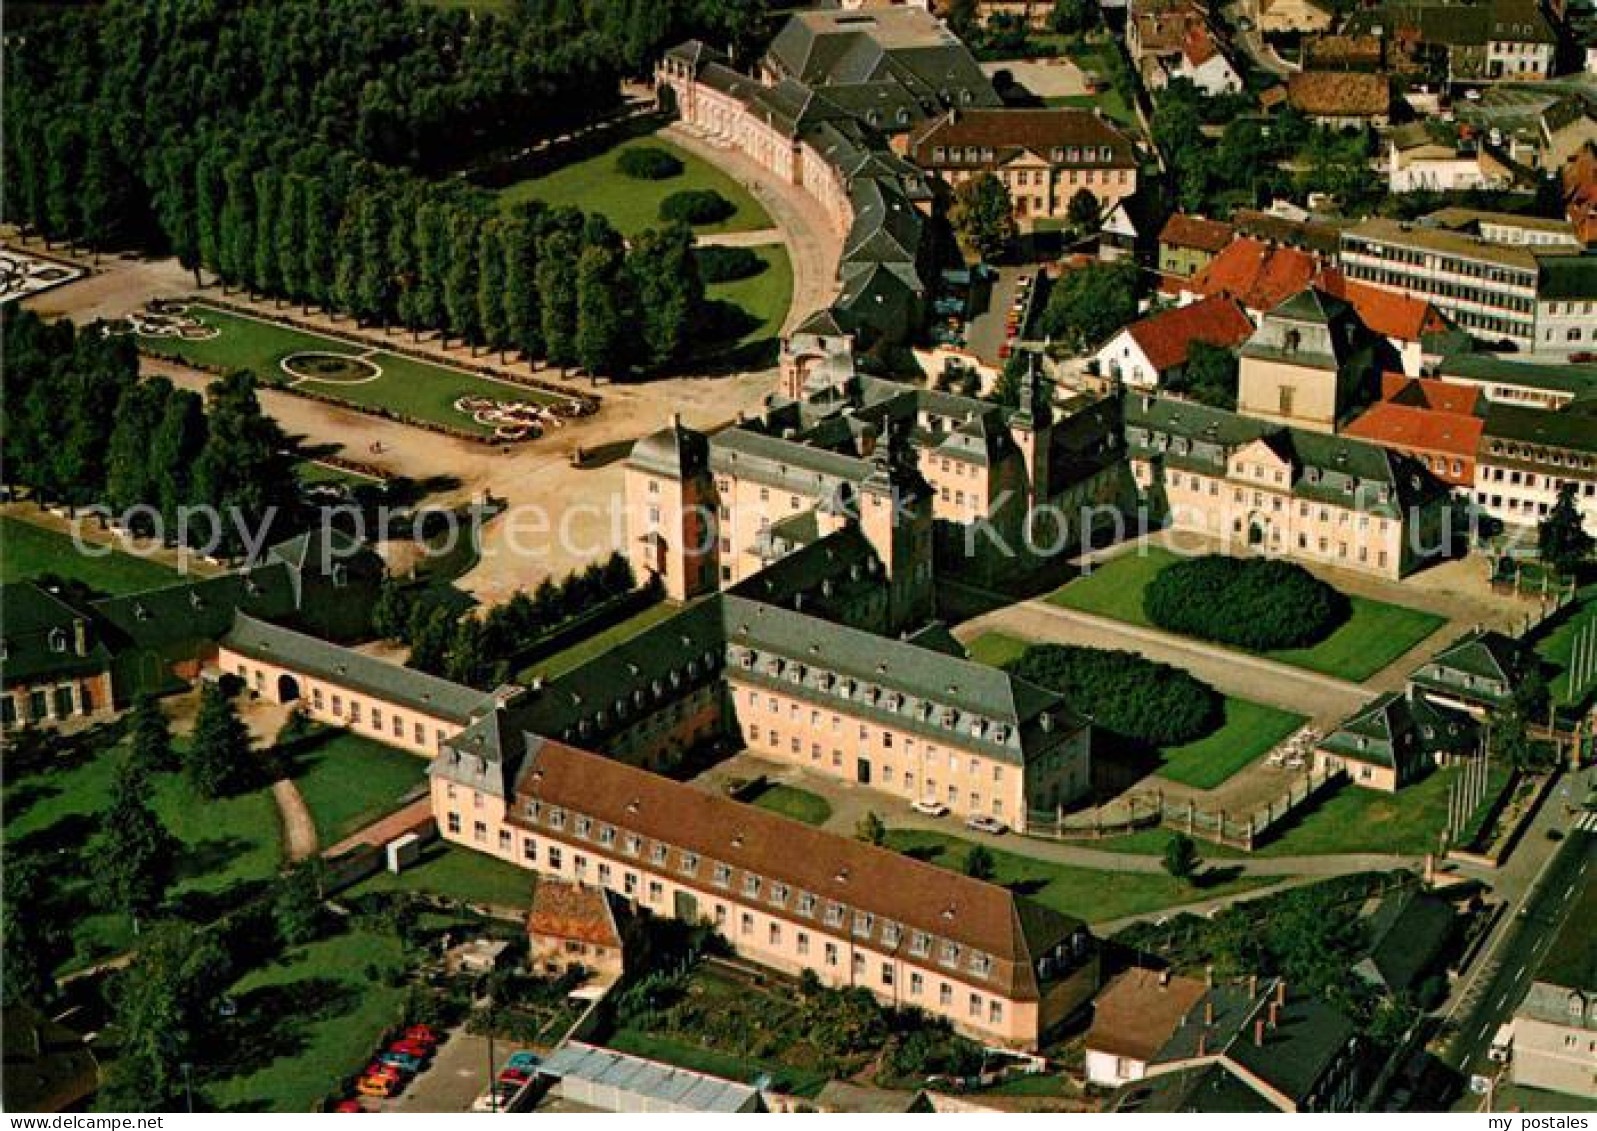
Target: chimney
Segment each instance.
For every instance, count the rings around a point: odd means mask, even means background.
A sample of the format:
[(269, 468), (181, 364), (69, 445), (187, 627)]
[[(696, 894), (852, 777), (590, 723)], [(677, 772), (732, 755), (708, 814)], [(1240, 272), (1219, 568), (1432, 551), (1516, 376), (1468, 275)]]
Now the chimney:
[(673, 412), (671, 415), (671, 427), (674, 429), (681, 429), (682, 419), (680, 412)]
[(1160, 971), (1159, 976), (1159, 985), (1162, 987), (1168, 987), (1170, 979), (1170, 970), (1167, 968)]
[(1204, 1025), (1213, 1025), (1214, 1021), (1214, 1008), (1212, 998), (1206, 998), (1204, 1006)]
[(1205, 985), (1209, 987), (1213, 987), (1213, 966), (1211, 964), (1205, 966)]
[(89, 649), (88, 642), (88, 630), (87, 621), (83, 618), (75, 618), (73, 623), (74, 641), (74, 651), (77, 656), (83, 657), (87, 655)]
[(1262, 1047), (1264, 1042), (1264, 1035), (1266, 1023), (1264, 1019), (1260, 1018), (1255, 1020), (1254, 1031), (1254, 1042), (1256, 1046)]
[(1196, 1055), (1199, 1059), (1207, 1056), (1207, 1032), (1199, 1033)]
[(1276, 1001), (1278, 1005), (1283, 1006), (1286, 1004), (1287, 990), (1287, 985), (1284, 980), (1278, 981), (1276, 989)]
[(1256, 997), (1258, 990), (1258, 981), (1256, 973), (1249, 976), (1248, 987), (1248, 993), (1250, 998)]
[(1278, 1027), (1278, 1020), (1280, 1007), (1279, 1003), (1271, 1002), (1269, 1008), (1268, 1026), (1272, 1031)]

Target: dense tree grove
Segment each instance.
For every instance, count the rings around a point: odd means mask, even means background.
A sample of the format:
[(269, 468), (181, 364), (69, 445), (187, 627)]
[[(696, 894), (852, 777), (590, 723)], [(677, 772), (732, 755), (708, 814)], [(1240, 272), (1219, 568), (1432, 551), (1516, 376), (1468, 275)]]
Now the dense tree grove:
[(1241, 559), (1220, 555), (1209, 555), (1176, 563), (1160, 572), (1143, 593), (1143, 608), (1150, 621), (1166, 630), (1253, 650), (1267, 650), (1309, 646), (1326, 638), (1351, 615), (1347, 597), (1297, 564), (1276, 559)]
[(699, 38), (730, 54), (738, 64), (752, 63), (763, 51), (776, 26), (767, 0), (521, 0), (518, 18), (542, 26), (553, 40), (578, 35), (591, 35), (603, 44), (609, 58), (627, 74), (641, 78), (648, 73), (660, 51), (688, 38)]
[(119, 515), (137, 506), (150, 509), (134, 516), (134, 526), (152, 527), (157, 515), (168, 535), (177, 535), (181, 508), (211, 507), (223, 518), (220, 528), (195, 518), (185, 529), (191, 543), (201, 546), (217, 536), (228, 550), (239, 547), (241, 522), (250, 532), (294, 502), (282, 431), (260, 409), (251, 375), (240, 372), (218, 380), (209, 388), (209, 412), (199, 394), (176, 388), (163, 378), (138, 382), (137, 355), (130, 337), (107, 337), (98, 323), (77, 331), (69, 321), (50, 323), (25, 310), (7, 317), (4, 328), (5, 396), (0, 408), (0, 441), (8, 482), (27, 485), (44, 498), (80, 505), (103, 502)]
[(1072, 707), (1090, 716), (1095, 725), (1131, 742), (1153, 746), (1173, 745), (1191, 741), (1211, 732), (1222, 722), (1223, 700), (1214, 690), (1185, 671), (1147, 659), (1131, 652), (1070, 645), (1035, 645), (1005, 667), (1009, 672), (1061, 694)]
[(1191, 345), (1186, 365), (1168, 380), (1167, 387), (1170, 391), (1184, 395), (1205, 405), (1235, 412), (1238, 387), (1238, 360), (1234, 351), (1197, 340)]
[(1116, 331), (1136, 318), (1138, 311), (1138, 268), (1129, 259), (1112, 262), (1096, 261), (1065, 273), (1053, 286), (1044, 309), (1036, 321), (1035, 334), (1052, 338), (1077, 351), (1098, 346)]
[[(490, 195), (446, 174), (475, 155), (563, 132), (618, 104), (618, 41), (630, 24), (577, 31), (568, 26), (583, 5), (526, 5), (552, 16), (504, 21), (395, 0), (354, 0), (329, 7), (313, 0), (217, 5), (182, 0), (111, 0), (91, 16), (66, 13), (45, 20), (7, 56), (5, 217), (45, 236), (99, 248), (130, 245), (171, 252), (195, 272), (210, 270), (228, 287), (350, 315), (363, 322), (441, 331), (445, 337), (607, 372), (674, 361), (703, 300), (697, 274), (675, 258), (692, 235), (675, 227), (634, 254), (606, 226), (571, 209), (551, 212), (533, 204), (503, 218)], [(628, 283), (641, 276), (672, 290), (671, 353), (617, 330), (635, 315)], [(583, 253), (596, 244), (608, 249), (591, 274), (586, 318), (546, 276), (561, 273), (573, 287)], [(672, 5), (616, 5), (661, 34), (728, 19), (695, 11), (655, 29)]]

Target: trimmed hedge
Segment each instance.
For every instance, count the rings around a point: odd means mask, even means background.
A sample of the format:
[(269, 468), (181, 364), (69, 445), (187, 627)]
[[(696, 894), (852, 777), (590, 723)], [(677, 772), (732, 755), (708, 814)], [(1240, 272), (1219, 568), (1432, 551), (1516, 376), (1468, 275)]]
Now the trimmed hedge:
[(1152, 624), (1169, 631), (1255, 651), (1307, 647), (1324, 640), (1351, 616), (1347, 597), (1297, 564), (1273, 559), (1241, 559), (1220, 555), (1209, 555), (1173, 564), (1159, 573), (1143, 592), (1143, 610)]
[(763, 272), (766, 267), (765, 261), (750, 248), (709, 245), (693, 249), (701, 280), (707, 284), (721, 283), (750, 278)]
[(1223, 699), (1214, 689), (1184, 671), (1127, 651), (1053, 644), (1030, 646), (1023, 655), (1005, 665), (1005, 671), (1063, 695), (1072, 708), (1091, 717), (1097, 726), (1120, 737), (1151, 746), (1177, 745), (1198, 739), (1217, 729), (1224, 720)]
[(662, 149), (651, 147), (636, 147), (623, 150), (617, 159), (616, 167), (624, 175), (635, 179), (656, 181), (668, 179), (682, 174), (685, 165), (676, 156)]
[(671, 194), (661, 201), (659, 208), (659, 216), (661, 220), (684, 222), (694, 226), (715, 223), (730, 217), (736, 211), (733, 203), (715, 190), (686, 190)]

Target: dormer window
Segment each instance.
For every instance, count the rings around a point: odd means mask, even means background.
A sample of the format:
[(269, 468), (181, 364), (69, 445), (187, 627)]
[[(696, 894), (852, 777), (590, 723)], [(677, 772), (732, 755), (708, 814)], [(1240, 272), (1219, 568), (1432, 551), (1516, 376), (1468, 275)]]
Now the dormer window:
[(857, 912), (854, 917), (853, 928), (853, 933), (858, 936), (869, 936), (874, 928), (874, 916), (867, 912)]
[(683, 874), (690, 876), (696, 875), (699, 865), (699, 858), (697, 854), (691, 853), (684, 853), (681, 860), (680, 869)]
[(797, 903), (797, 910), (799, 914), (806, 916), (813, 916), (817, 901), (816, 897), (809, 893), (801, 893)]
[[(534, 821), (539, 819), (541, 807), (541, 803), (535, 799), (526, 803), (524, 807), (524, 812), (527, 817)], [(456, 755), (458, 759), (458, 751)]]
[(844, 909), (840, 904), (832, 903), (827, 906), (824, 918), (826, 925), (834, 927), (842, 926), (844, 918)]
[(563, 810), (557, 808), (550, 811), (549, 822), (550, 827), (559, 830), (565, 828), (565, 814)]
[(771, 902), (778, 905), (785, 905), (788, 899), (790, 890), (786, 884), (778, 883), (774, 883), (770, 895)]
[(599, 832), (599, 844), (606, 846), (610, 846), (614, 844), (616, 837), (616, 831), (613, 827), (606, 825), (601, 828)]
[(636, 835), (628, 835), (624, 842), (624, 850), (628, 855), (637, 856), (641, 853), (642, 845), (642, 838)]
[(718, 886), (726, 887), (730, 884), (731, 874), (731, 869), (728, 865), (722, 864), (716, 864), (713, 873), (713, 882)]
[(945, 965), (957, 965), (960, 959), (961, 949), (955, 942), (945, 942), (941, 948), (940, 961)]
[(925, 957), (930, 953), (932, 943), (931, 936), (925, 932), (917, 931), (912, 935), (910, 950), (912, 956), (919, 957)]
[(51, 630), (48, 636), (49, 649), (53, 652), (65, 652), (67, 643), (66, 635), (63, 630), (57, 628)]
[(744, 894), (753, 897), (757, 897), (761, 891), (762, 882), (760, 878), (755, 875), (749, 874), (745, 876), (743, 888)]
[(577, 836), (585, 839), (589, 837), (591, 830), (591, 820), (585, 816), (578, 816), (574, 823), (574, 831)]

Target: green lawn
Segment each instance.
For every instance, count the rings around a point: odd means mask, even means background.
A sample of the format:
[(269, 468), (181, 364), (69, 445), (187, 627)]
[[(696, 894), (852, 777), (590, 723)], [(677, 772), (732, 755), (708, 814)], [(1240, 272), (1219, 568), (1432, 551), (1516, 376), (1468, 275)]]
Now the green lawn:
[(428, 769), (428, 759), (387, 747), (368, 738), (346, 732), (326, 732), (322, 741), (293, 755), (293, 777), (313, 817), (322, 847), (326, 848), (398, 807), (402, 799), (424, 785)]
[(663, 601), (646, 608), (628, 618), (566, 648), (539, 659), (517, 674), (517, 680), (524, 683), (536, 676), (552, 679), (586, 663), (593, 658), (638, 635), (647, 629), (681, 611), (682, 605)]
[(404, 1020), (405, 988), (389, 984), (381, 975), (404, 965), (399, 943), (392, 935), (351, 930), (293, 950), (280, 960), (243, 976), (229, 992), (238, 1005), (238, 1030), (227, 1035), (224, 1056), (245, 1068), (232, 1074), (206, 1072), (202, 1090), (223, 1111), (307, 1112), (345, 1076), (360, 1070), (369, 1059), (385, 1029)]
[(302, 486), (328, 485), (354, 487), (371, 486), (383, 482), (376, 477), (314, 460), (302, 460), (294, 465), (295, 476)]
[[(1295, 821), (1282, 826), (1282, 832), (1256, 851), (1256, 855), (1277, 856), (1366, 853), (1420, 854), (1438, 849), (1438, 838), (1446, 822), (1449, 787), (1461, 771), (1457, 767), (1432, 773), (1428, 777), (1393, 794), (1359, 788), (1346, 783)], [(1500, 793), (1511, 773), (1506, 766), (1494, 763), (1488, 782), (1485, 805)]]
[[(1180, 905), (1224, 896), (1272, 882), (1268, 877), (1236, 878), (1201, 887), (1180, 882), (1162, 873), (1115, 873), (1063, 865), (995, 848), (996, 881), (1057, 910), (1094, 923), (1153, 912)], [(958, 871), (972, 843), (943, 833), (893, 828), (888, 834), (887, 846), (899, 851), (909, 851), (933, 863)], [(1025, 842), (1016, 841), (1021, 852)]]
[(764, 270), (748, 278), (706, 286), (706, 298), (731, 303), (746, 313), (756, 322), (734, 343), (741, 346), (775, 338), (780, 332), (792, 302), (793, 282), (791, 263), (785, 245), (771, 244), (750, 249), (767, 265)]
[[(1305, 722), (1305, 717), (1244, 699), (1225, 697), (1224, 724), (1215, 731), (1199, 740), (1162, 750), (1161, 778), (1203, 789), (1212, 789), (1268, 751)], [(967, 647), (971, 659), (999, 667), (1020, 657), (1030, 645), (1027, 641), (1003, 633), (987, 632), (971, 641)]]
[[(499, 204), (507, 209), (528, 200), (539, 200), (553, 206), (567, 205), (605, 215), (623, 235), (630, 236), (648, 228), (660, 226), (659, 209), (661, 201), (674, 193), (690, 190), (714, 190), (734, 204), (736, 210), (726, 220), (696, 228), (702, 232), (757, 230), (772, 227), (772, 219), (740, 182), (710, 164), (654, 135), (628, 140), (588, 158), (573, 162), (546, 174), (517, 182), (498, 191)], [(657, 181), (630, 178), (616, 170), (616, 162), (621, 151), (639, 147), (659, 148), (674, 154), (685, 166), (681, 175)]]
[[(536, 389), (489, 379), (380, 350), (371, 350), (343, 341), (198, 304), (189, 307), (189, 314), (222, 331), (215, 339), (192, 341), (166, 337), (139, 337), (140, 346), (150, 352), (202, 365), (250, 369), (264, 384), (295, 385), (301, 390), (332, 397), (355, 408), (386, 409), (467, 432), (490, 434), (494, 429), (455, 409), (455, 399), (467, 395), (538, 404), (556, 403), (559, 398)], [(379, 367), (382, 375), (366, 381), (326, 381), (299, 379), (281, 369), (281, 361), (290, 354), (312, 352), (362, 357)]]
[[(1554, 704), (1563, 709), (1571, 705), (1570, 669), (1575, 641), (1580, 632), (1591, 632), (1591, 625), (1597, 622), (1597, 588), (1587, 588), (1579, 596), (1580, 607), (1565, 615), (1554, 628), (1536, 641), (1535, 652), (1539, 659), (1555, 671), (1548, 682), (1548, 689)], [(1596, 683), (1589, 682), (1579, 690), (1579, 701), (1583, 702), (1589, 698)]]
[[(1133, 833), (1094, 840), (1086, 840), (1074, 842), (1077, 846), (1091, 850), (1139, 855), (1151, 855), (1162, 856), (1169, 841), (1180, 833), (1176, 830), (1159, 827), (1153, 827)], [(1249, 853), (1241, 850), (1203, 840), (1195, 840), (1199, 859), (1210, 860), (1245, 858)]]
[[(1423, 611), (1351, 595), (1351, 617), (1326, 639), (1311, 647), (1263, 652), (1261, 656), (1279, 662), (1357, 682), (1371, 678), (1445, 624), (1445, 618)], [(1161, 570), (1181, 559), (1163, 547), (1149, 546), (1121, 555), (1055, 591), (1046, 600), (1057, 605), (1146, 627), (1153, 627), (1142, 609), (1143, 590)]]
[(1200, 789), (1213, 789), (1277, 745), (1306, 721), (1305, 717), (1270, 706), (1227, 696), (1224, 701), (1224, 725), (1206, 737), (1161, 751), (1162, 764), (1157, 776)]
[[(22, 846), (54, 854), (59, 864), (54, 894), (64, 908), (70, 908), (73, 954), (63, 962), (63, 970), (79, 968), (126, 949), (132, 942), (131, 924), (125, 917), (95, 910), (92, 895), (93, 860), (86, 848), (97, 834), (99, 817), (110, 805), (110, 791), (120, 747), (106, 746), (85, 757), (43, 772), (9, 777), (3, 794), (7, 818), (3, 835), (8, 852)], [(225, 897), (231, 887), (274, 877), (281, 863), (280, 828), (276, 807), (267, 789), (213, 801), (199, 802), (179, 774), (162, 772), (152, 782), (151, 802), (164, 825), (182, 844), (176, 863), (176, 880), (171, 895), (174, 899)]]
[[(28, 580), (49, 573), (80, 582), (106, 594), (118, 595), (171, 584), (181, 580), (176, 571), (160, 563), (114, 550), (94, 558), (78, 551), (71, 536), (12, 517), (0, 517), (0, 583)], [(106, 548), (96, 547), (96, 554)]]
[(439, 842), (424, 850), (422, 862), (396, 875), (382, 871), (351, 888), (349, 894), (355, 896), (372, 892), (417, 892), (441, 896), (465, 902), (508, 907), (530, 907), (535, 880), (533, 873), (501, 860), (463, 847)]
[(753, 805), (811, 825), (823, 825), (832, 815), (832, 807), (826, 799), (807, 790), (782, 784), (773, 784), (767, 786), (749, 800)]
[(619, 1029), (606, 1040), (606, 1047), (691, 1070), (745, 1083), (752, 1083), (761, 1076), (770, 1076), (773, 1089), (796, 1095), (815, 1095), (826, 1084), (828, 1077), (823, 1073), (806, 1071), (709, 1049), (667, 1036), (630, 1029)]

